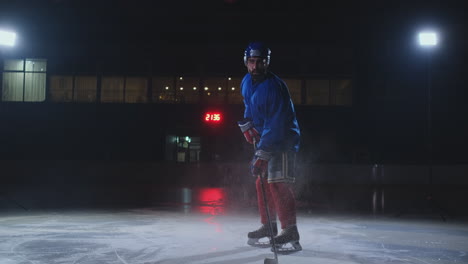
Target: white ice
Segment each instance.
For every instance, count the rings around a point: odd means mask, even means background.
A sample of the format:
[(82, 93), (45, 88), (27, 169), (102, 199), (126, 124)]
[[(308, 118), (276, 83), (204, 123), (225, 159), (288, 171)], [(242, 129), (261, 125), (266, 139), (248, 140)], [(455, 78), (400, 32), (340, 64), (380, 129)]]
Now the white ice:
[[(130, 264), (144, 263), (179, 264), (187, 263), (194, 264), (209, 263), (226, 264), (263, 263), (265, 258), (274, 258), (270, 249), (249, 247), (246, 243), (246, 233), (259, 227), (258, 214), (252, 210), (232, 210), (226, 213), (223, 208), (206, 207), (202, 208), (179, 209), (171, 208), (151, 208), (119, 210), (96, 210), (16, 212), (5, 212), (0, 215), (0, 264), (40, 264), (45, 263), (90, 264)], [(279, 263), (309, 264), (314, 263), (326, 264), (383, 263), (468, 263), (468, 225), (463, 223), (443, 222), (439, 220), (431, 220), (423, 221), (390, 217), (379, 217), (317, 214), (303, 212), (298, 215), (298, 223), (303, 251), (288, 255), (279, 255)]]

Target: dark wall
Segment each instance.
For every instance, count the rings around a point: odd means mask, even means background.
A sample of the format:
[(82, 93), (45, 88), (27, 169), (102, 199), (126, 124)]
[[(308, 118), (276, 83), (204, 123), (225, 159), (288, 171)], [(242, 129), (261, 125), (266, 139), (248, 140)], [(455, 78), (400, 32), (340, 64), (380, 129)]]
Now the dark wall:
[(236, 107), (214, 106), (225, 114), (225, 120), (221, 125), (214, 127), (207, 126), (202, 120), (204, 111), (214, 108), (202, 105), (150, 104), (107, 104), (43, 103), (0, 103), (1, 136), (2, 146), (0, 151), (1, 159), (54, 159), (95, 160), (164, 160), (165, 135), (192, 136), (202, 136), (208, 148), (210, 139), (225, 138), (232, 138), (223, 145), (228, 146), (231, 141), (238, 142), (240, 138), (231, 136), (232, 128), (236, 123), (237, 117), (242, 115), (242, 111)]
[[(192, 193), (192, 205), (197, 205), (196, 196), (197, 188), (221, 188), (226, 194), (222, 201), (211, 201), (223, 205), (246, 209), (256, 207), (256, 199), (254, 179), (249, 173), (248, 164), (244, 162), (204, 162), (193, 164), (170, 164), (166, 162), (142, 161), (40, 160), (2, 160), (0, 164), (2, 171), (0, 194), (0, 212), (7, 210), (31, 210), (55, 208), (65, 209), (82, 208), (116, 208), (164, 206), (181, 207), (187, 199), (182, 193), (185, 188)], [(426, 166), (382, 166), (338, 164), (310, 164), (299, 163), (294, 186), (298, 209), (310, 212), (352, 212), (398, 214), (413, 214), (430, 213), (437, 217), (437, 213), (442, 213), (447, 217), (467, 215), (468, 211), (464, 205), (468, 198), (466, 187), (468, 182), (465, 176), (468, 170), (468, 166), (433, 166), (433, 183), (429, 184)]]
[[(209, 162), (215, 153), (224, 161), (236, 161), (248, 158), (245, 153), (252, 148), (243, 140), (235, 121), (242, 119), (243, 105), (163, 104), (112, 104), (46, 103), (21, 103), (1, 102), (0, 107), (0, 159), (5, 160), (37, 159), (90, 160), (146, 160), (161, 161), (165, 159), (165, 139), (167, 135), (201, 137), (203, 149)], [(424, 109), (415, 109), (417, 103), (401, 102), (400, 106), (406, 103), (413, 106), (405, 110), (389, 104), (393, 99), (389, 98), (384, 101), (371, 102), (374, 106), (363, 110), (362, 106), (344, 107), (325, 107), (296, 105), (297, 117), (302, 131), (301, 160), (313, 163), (356, 163), (427, 164), (426, 126)], [(462, 117), (455, 113), (436, 111), (433, 117), (433, 161), (437, 164), (462, 164), (467, 162), (465, 132), (467, 131), (466, 122), (462, 122)], [(210, 126), (202, 121), (203, 112), (214, 109), (220, 110), (225, 116), (221, 125)]]
[[(202, 186), (224, 187), (232, 195), (229, 199), (237, 201), (242, 206), (255, 206), (255, 191), (248, 169), (253, 147), (246, 143), (235, 122), (243, 117), (243, 105), (133, 104), (15, 103), (1, 102), (0, 107), (0, 142), (1, 168), (0, 209), (6, 208), (91, 207), (149, 206), (164, 203), (179, 203), (178, 193), (182, 187), (195, 188)], [(299, 207), (317, 210), (372, 211), (374, 194), (385, 190), (386, 212), (398, 213), (402, 210), (414, 210), (409, 205), (419, 210), (425, 206), (427, 194), (430, 190), (444, 208), (448, 208), (452, 213), (467, 214), (454, 205), (467, 199), (463, 188), (466, 184), (466, 166), (434, 166), (434, 184), (429, 186), (424, 147), (417, 148), (407, 143), (419, 138), (417, 131), (398, 135), (386, 129), (377, 129), (374, 123), (362, 122), (362, 116), (352, 107), (317, 107), (298, 105), (296, 109), (302, 133), (302, 147), (299, 154), (296, 190)], [(173, 161), (165, 161), (165, 135), (200, 136), (202, 141), (202, 150), (208, 153), (199, 163), (177, 163)], [(202, 122), (204, 110), (220, 110), (226, 116), (221, 126), (209, 126)], [(384, 153), (386, 158), (393, 157), (401, 166), (385, 163), (385, 173), (375, 174), (373, 164), (376, 160), (372, 151)], [(376, 138), (386, 138), (385, 142), (375, 142), (366, 138), (370, 135)], [(237, 195), (244, 195), (242, 200), (236, 200)], [(378, 122), (389, 120), (387, 116)]]

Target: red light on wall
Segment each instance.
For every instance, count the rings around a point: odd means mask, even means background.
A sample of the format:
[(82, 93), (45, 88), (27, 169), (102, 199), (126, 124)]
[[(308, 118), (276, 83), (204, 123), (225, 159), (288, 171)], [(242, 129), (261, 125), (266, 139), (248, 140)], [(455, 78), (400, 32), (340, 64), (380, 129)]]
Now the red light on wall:
[(218, 112), (208, 112), (204, 114), (204, 122), (209, 123), (219, 123), (221, 122), (223, 118), (222, 113)]
[(224, 203), (225, 197), (225, 193), (224, 189), (220, 188), (201, 188), (198, 197), (199, 202), (203, 204), (210, 204), (223, 205)]
[(214, 215), (219, 215), (224, 214), (226, 202), (226, 194), (224, 188), (203, 188), (199, 190), (198, 201), (199, 205), (198, 210), (200, 213)]

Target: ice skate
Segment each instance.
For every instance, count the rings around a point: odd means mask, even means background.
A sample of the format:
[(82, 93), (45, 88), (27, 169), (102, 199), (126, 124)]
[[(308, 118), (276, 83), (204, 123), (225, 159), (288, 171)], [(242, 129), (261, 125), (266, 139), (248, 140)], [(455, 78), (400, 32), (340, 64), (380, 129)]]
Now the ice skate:
[[(247, 244), (256, 247), (271, 247), (270, 241), (271, 237), (268, 224), (264, 224), (258, 229), (254, 231), (248, 233), (248, 240)], [(276, 223), (272, 223), (273, 235), (274, 236), (276, 236), (278, 232)]]
[(280, 234), (274, 238), (274, 239), (276, 246), (277, 252), (282, 254), (286, 254), (296, 252), (302, 250), (302, 247), (299, 242), (300, 237), (296, 225), (294, 225), (282, 230)]

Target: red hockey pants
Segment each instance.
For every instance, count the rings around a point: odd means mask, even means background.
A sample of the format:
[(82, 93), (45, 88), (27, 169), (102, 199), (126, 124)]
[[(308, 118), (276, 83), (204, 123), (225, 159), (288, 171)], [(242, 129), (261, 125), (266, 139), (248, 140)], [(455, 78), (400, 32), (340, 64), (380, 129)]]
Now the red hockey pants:
[[(272, 221), (275, 221), (277, 214), (281, 224), (281, 228), (283, 229), (291, 225), (296, 225), (296, 205), (295, 201), (294, 192), (290, 184), (282, 182), (278, 183), (267, 183), (267, 179), (263, 178), (263, 180), (266, 196), (269, 207), (270, 216)], [(257, 198), (258, 202), (259, 211), (261, 218), (261, 224), (268, 224), (267, 218), (263, 196), (261, 187), (260, 176), (256, 181)]]

